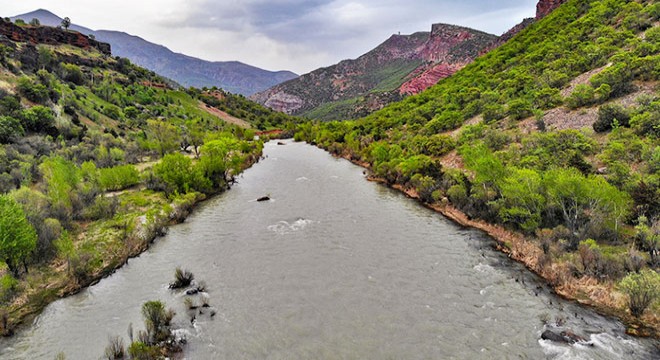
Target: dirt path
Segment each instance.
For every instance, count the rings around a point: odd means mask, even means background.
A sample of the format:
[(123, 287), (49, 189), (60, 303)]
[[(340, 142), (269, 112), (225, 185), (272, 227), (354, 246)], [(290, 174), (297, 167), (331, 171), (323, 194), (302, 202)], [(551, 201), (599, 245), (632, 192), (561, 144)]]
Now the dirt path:
[(251, 124), (246, 121), (242, 119), (237, 118), (225, 112), (213, 107), (209, 106), (201, 101), (199, 103), (199, 108), (219, 118), (228, 123), (233, 124), (246, 129), (251, 128)]

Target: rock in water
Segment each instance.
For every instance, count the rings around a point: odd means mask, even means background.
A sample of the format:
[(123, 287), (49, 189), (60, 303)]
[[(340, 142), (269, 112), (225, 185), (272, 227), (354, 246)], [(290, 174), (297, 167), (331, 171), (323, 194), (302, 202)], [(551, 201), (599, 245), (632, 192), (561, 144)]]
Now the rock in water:
[(259, 198), (256, 200), (259, 202), (269, 201), (270, 199), (270, 197), (268, 196), (264, 196)]

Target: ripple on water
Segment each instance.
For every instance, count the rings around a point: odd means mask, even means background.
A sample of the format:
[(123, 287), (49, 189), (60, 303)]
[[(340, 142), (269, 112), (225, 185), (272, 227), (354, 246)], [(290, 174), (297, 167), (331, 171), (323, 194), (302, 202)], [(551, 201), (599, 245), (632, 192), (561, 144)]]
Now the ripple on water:
[(302, 218), (298, 218), (297, 220), (291, 222), (285, 221), (279, 221), (278, 223), (268, 226), (267, 229), (276, 233), (280, 235), (283, 235), (302, 230), (315, 221), (307, 219)]

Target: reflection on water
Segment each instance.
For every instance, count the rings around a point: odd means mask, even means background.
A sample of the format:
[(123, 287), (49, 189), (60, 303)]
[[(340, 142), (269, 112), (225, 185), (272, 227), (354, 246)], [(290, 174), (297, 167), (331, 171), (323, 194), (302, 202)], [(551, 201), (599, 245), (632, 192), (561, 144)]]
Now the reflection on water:
[[(141, 329), (140, 305), (147, 300), (160, 299), (178, 311), (174, 321), (188, 339), (186, 359), (490, 359), (494, 358), (567, 359), (652, 359), (655, 342), (626, 337), (620, 323), (556, 298), (529, 273), (490, 248), (492, 242), (478, 232), (459, 227), (400, 194), (364, 180), (362, 169), (310, 146), (288, 142), (286, 146), (266, 145), (267, 158), (247, 171), (232, 190), (204, 204), (185, 223), (172, 227), (168, 235), (158, 240), (151, 249), (108, 278), (81, 293), (51, 304), (33, 325), (11, 340), (1, 340), (1, 359), (52, 359), (57, 352), (64, 351), (69, 359), (95, 359), (101, 356), (109, 335), (125, 335), (129, 322), (137, 329)], [(184, 295), (166, 288), (176, 266), (185, 266), (208, 285), (209, 302), (217, 314), (199, 316), (192, 324), (183, 305)], [(539, 339), (546, 325), (559, 331), (569, 328), (588, 339), (594, 346), (578, 345), (570, 347)], [(267, 193), (272, 201), (256, 202)]]

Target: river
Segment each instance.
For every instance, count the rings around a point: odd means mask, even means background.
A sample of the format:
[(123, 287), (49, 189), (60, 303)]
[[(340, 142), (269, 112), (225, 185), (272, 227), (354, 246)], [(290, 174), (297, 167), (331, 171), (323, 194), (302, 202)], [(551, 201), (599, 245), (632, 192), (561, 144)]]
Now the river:
[[(51, 303), (35, 321), (12, 338), (0, 340), (0, 359), (53, 359), (61, 350), (68, 359), (100, 359), (111, 335), (120, 335), (128, 342), (127, 329), (131, 322), (136, 331), (143, 328), (139, 307), (147, 300), (163, 300), (178, 313), (173, 322), (188, 338), (184, 356), (188, 359), (642, 359), (659, 358), (655, 341), (627, 337), (620, 322), (555, 297), (529, 272), (492, 248), (493, 241), (478, 231), (458, 226), (400, 193), (366, 180), (361, 168), (304, 143), (287, 142), (284, 147), (272, 142), (265, 145), (265, 159), (246, 171), (231, 190), (202, 204), (183, 224), (173, 226), (165, 237), (159, 238), (149, 250), (107, 278), (76, 295)], [(212, 317), (208, 308), (192, 324), (183, 303), (184, 294), (167, 289), (177, 265), (188, 269), (207, 284), (208, 300), (216, 315)], [(553, 330), (571, 329), (587, 338), (594, 345), (558, 345), (540, 339), (545, 323)], [(254, 201), (267, 194), (272, 201)]]

